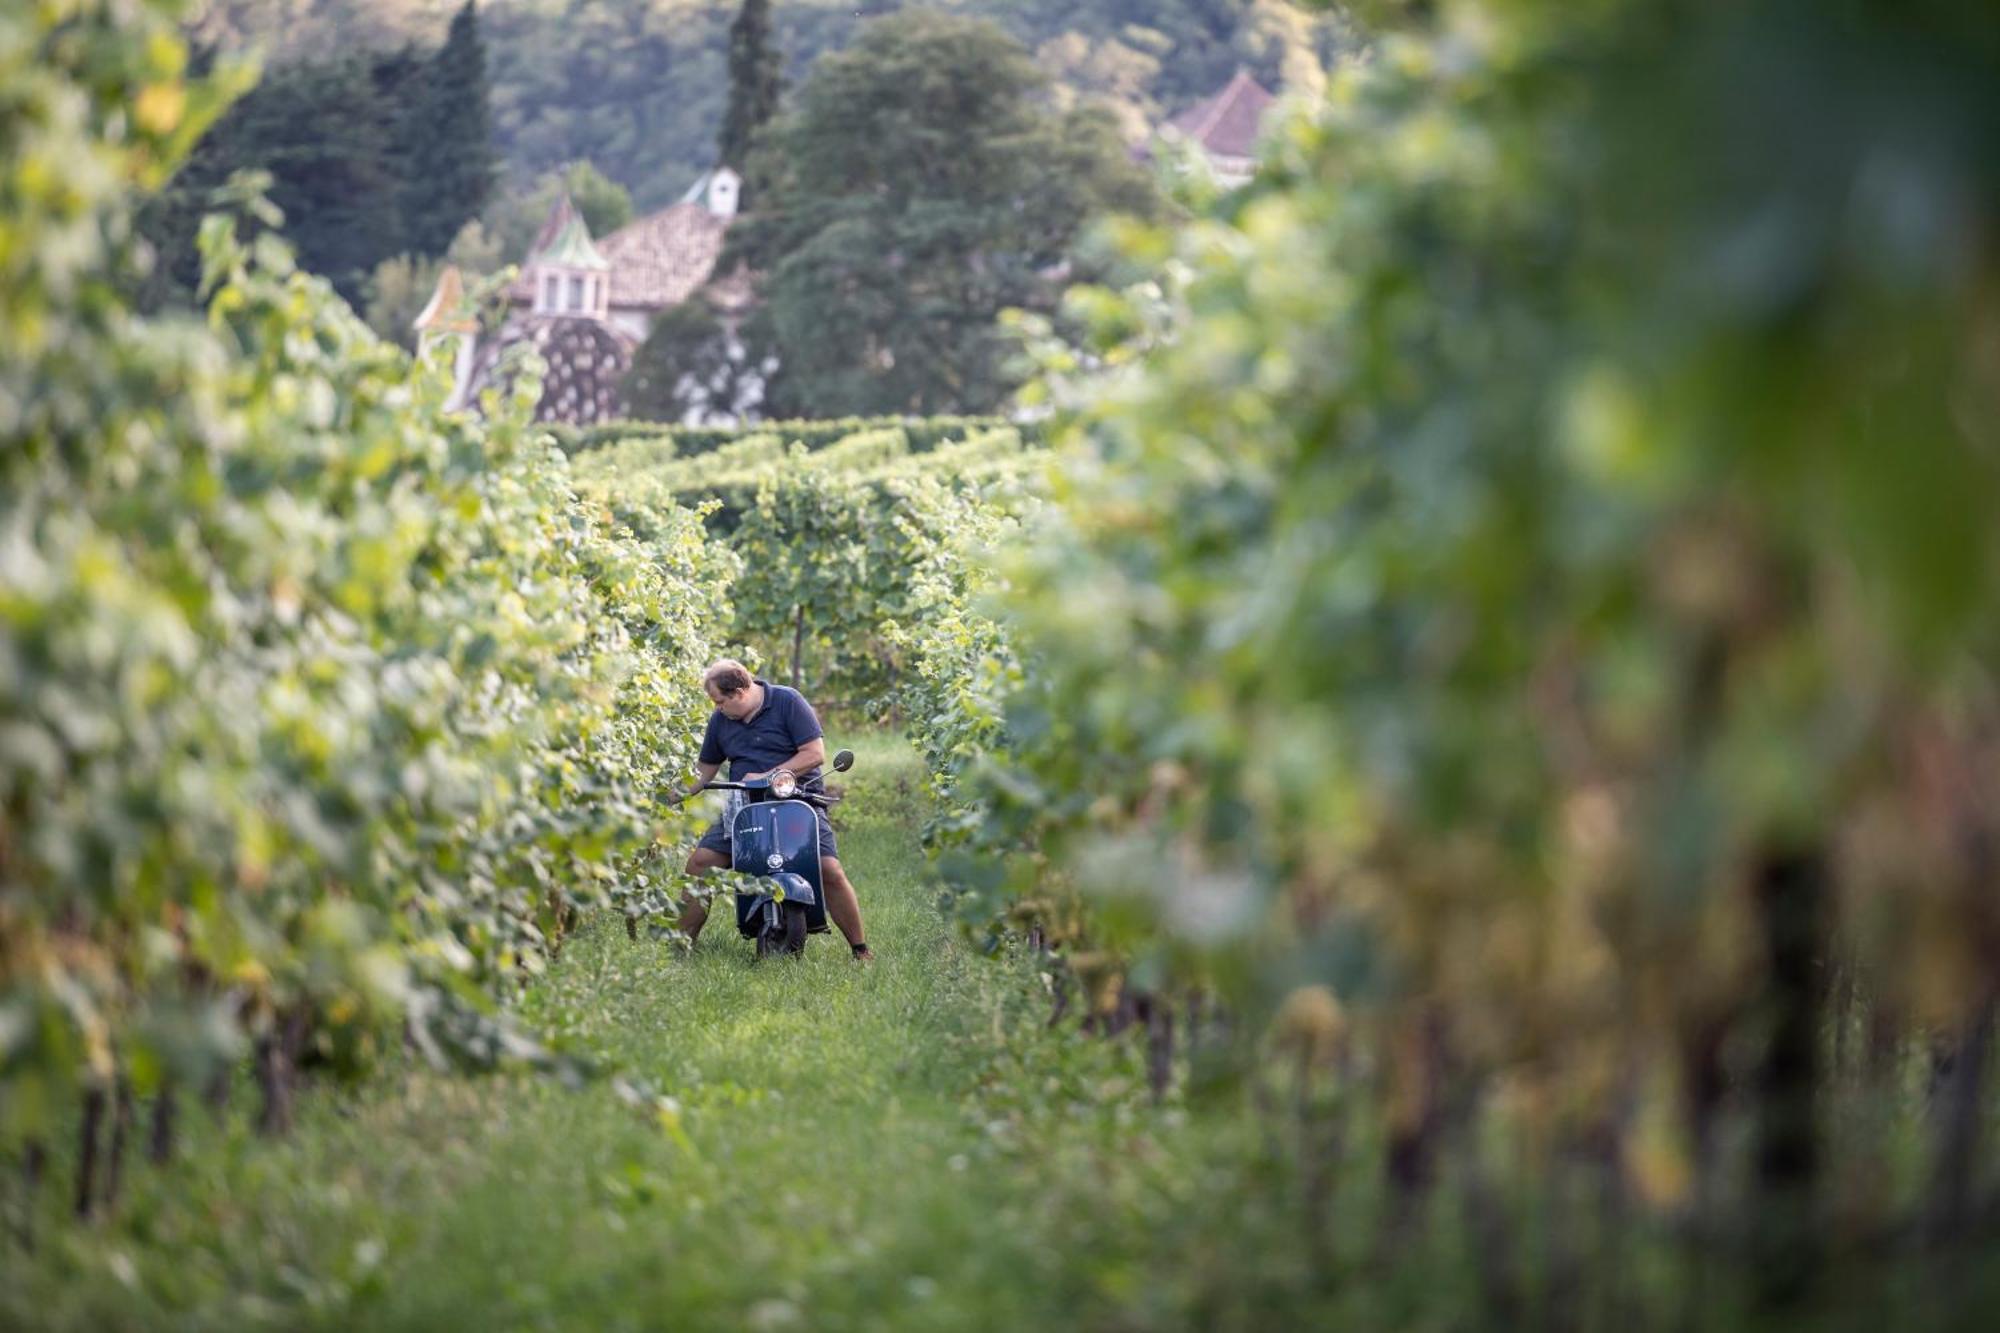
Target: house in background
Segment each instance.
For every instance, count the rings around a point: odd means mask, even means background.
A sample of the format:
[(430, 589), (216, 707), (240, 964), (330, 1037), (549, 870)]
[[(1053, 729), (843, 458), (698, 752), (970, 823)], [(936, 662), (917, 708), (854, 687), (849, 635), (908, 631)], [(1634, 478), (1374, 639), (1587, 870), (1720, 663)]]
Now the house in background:
[(726, 233), (736, 215), (741, 183), (737, 173), (725, 167), (704, 175), (682, 199), (597, 241), (567, 195), (560, 197), (532, 243), (518, 277), (508, 290), (509, 313), (497, 334), (483, 338), (466, 303), (461, 275), (449, 265), (415, 326), (422, 346), (440, 339), (455, 339), (457, 375), (451, 406), (475, 402), (506, 365), (508, 350), (523, 344), (534, 349), (548, 365), (535, 419), (585, 424), (624, 416), (619, 385), (659, 313), (700, 295), (728, 312), (748, 302), (748, 278), (740, 273), (714, 281)]
[(432, 296), (413, 324), (421, 348), (427, 348), (442, 341), (453, 346), (454, 390), (447, 407), (453, 410), (462, 405), (464, 386), (469, 382), (478, 340), (479, 325), (476, 313), (466, 296), (460, 271), (453, 265), (446, 265), (440, 274)]
[(1262, 87), (1246, 70), (1239, 69), (1224, 89), (1171, 118), (1158, 134), (1162, 142), (1193, 145), (1205, 156), (1219, 183), (1230, 190), (1247, 182), (1254, 173), (1256, 147), (1268, 110), (1277, 98)]
[[(626, 416), (621, 387), (638, 349), (663, 311), (701, 299), (721, 318), (730, 368), (724, 386), (695, 383), (697, 372), (683, 376), (677, 395), (688, 403), (689, 420), (737, 420), (756, 413), (775, 362), (751, 365), (737, 332), (754, 298), (748, 272), (716, 273), (728, 230), (737, 215), (742, 179), (726, 166), (705, 174), (680, 200), (597, 240), (567, 195), (557, 200), (507, 293), (508, 312), (498, 332), (484, 335), (466, 301), (463, 278), (448, 266), (415, 326), (422, 346), (449, 339), (455, 345), (453, 408), (473, 403), (511, 365), (510, 350), (523, 345), (536, 351), (547, 366), (536, 419), (585, 425)], [(1154, 144), (1184, 144), (1199, 150), (1224, 188), (1240, 186), (1254, 174), (1256, 144), (1275, 96), (1240, 68), (1223, 89), (1173, 117), (1159, 129)]]

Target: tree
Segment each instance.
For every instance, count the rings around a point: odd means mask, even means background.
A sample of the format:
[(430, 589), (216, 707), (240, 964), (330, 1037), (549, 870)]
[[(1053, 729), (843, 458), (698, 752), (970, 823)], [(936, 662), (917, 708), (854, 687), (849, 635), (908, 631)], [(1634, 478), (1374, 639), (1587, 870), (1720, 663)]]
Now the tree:
[(381, 166), (396, 183), (396, 207), (400, 251), (411, 250), (411, 226), (432, 208), (432, 185), (424, 179), (427, 145), (432, 136), (430, 104), (436, 54), (411, 44), (370, 58), (368, 75), (373, 94), (385, 117)]
[[(743, 0), (538, 0), (485, 6), (479, 26), (489, 59), (495, 141), (513, 179), (530, 180), (563, 163), (586, 155), (630, 189), (642, 210), (670, 203), (712, 162), (728, 96), (731, 27)], [(1310, 86), (1354, 40), (1347, 5), (1276, 0), (926, 0), (930, 8), (990, 16), (1032, 50), (1070, 36), (1083, 45), (1057, 49), (1066, 59), (1049, 71), (1060, 85), (1081, 97), (1112, 99), (1137, 135), (1220, 88), (1242, 64), (1266, 86)], [(427, 35), (441, 4), (433, 0), (205, 0), (198, 23), (202, 35), (233, 50), (260, 45), (289, 61), (363, 40), (385, 47)], [(784, 67), (794, 88), (823, 53), (847, 49), (870, 17), (905, 7), (903, 0), (768, 0), (783, 35)]]
[(422, 117), (408, 185), (407, 230), (410, 251), (425, 255), (442, 254), (466, 222), (480, 212), (492, 189), (496, 175), (484, 47), (479, 34), (475, 1), (469, 0), (453, 18), (445, 42), (431, 62), (423, 96), (417, 103)]
[(991, 410), (1015, 384), (997, 316), (1008, 307), (1050, 308), (1058, 295), (1085, 220), (1110, 208), (1148, 214), (1157, 206), (1149, 178), (1129, 161), (1107, 115), (1089, 110), (1060, 115), (1042, 108), (1045, 80), (1024, 49), (990, 22), (914, 10), (868, 24), (854, 49), (822, 58), (791, 111), (772, 125), (773, 187), (764, 207), (745, 221), (742, 254), (770, 273), (763, 292), (785, 373), (783, 409), (818, 414)]
[(729, 424), (748, 418), (760, 409), (778, 367), (758, 320), (753, 318), (742, 330), (734, 329), (698, 296), (660, 313), (636, 354), (621, 388), (629, 414), (636, 419), (702, 424)]
[(456, 265), (467, 274), (490, 275), (500, 268), (505, 258), (499, 238), (493, 235), (478, 218), (465, 223), (444, 256), (445, 262)]
[(284, 214), (282, 230), (295, 247), (300, 265), (328, 278), (349, 302), (358, 302), (370, 273), (383, 259), (403, 249), (402, 183), (394, 168), (393, 144), (400, 106), (384, 97), (372, 63), (353, 57), (324, 62), (273, 67), (216, 122), (171, 182), (143, 206), (138, 227), (157, 257), (140, 297), (147, 306), (191, 300), (201, 274), (195, 239), (200, 217), (213, 206), (215, 194), (238, 171), (263, 171), (270, 175), (269, 198)]
[(729, 61), (729, 97), (718, 145), (718, 163), (742, 170), (749, 161), (754, 141), (765, 124), (777, 114), (782, 88), (782, 59), (773, 41), (769, 0), (745, 0), (730, 30)]
[(379, 95), (370, 62), (353, 57), (274, 71), (232, 110), (204, 146), (215, 149), (202, 176), (215, 181), (238, 164), (266, 169), (274, 177), (270, 197), (284, 215), (283, 233), (295, 247), (300, 265), (329, 279), (350, 304), (358, 304), (369, 275), (381, 260), (405, 247), (406, 236), (401, 206), (403, 182), (395, 170), (396, 121), (402, 108)]
[(190, 299), (199, 277), (195, 230), (218, 188), (241, 169), (269, 172), (271, 201), (285, 214), (282, 229), (301, 265), (328, 278), (351, 304), (361, 304), (375, 270), (395, 255), (435, 256), (443, 252), (490, 192), (493, 170), (482, 54), (470, 4), (454, 20), (447, 43), (432, 56), (410, 46), (380, 54), (347, 53), (273, 66), (205, 135), (171, 183), (143, 205), (139, 227), (158, 259), (137, 295), (146, 306)]
[(566, 193), (584, 220), (594, 238), (601, 238), (624, 226), (633, 217), (632, 199), (624, 187), (604, 174), (590, 160), (577, 160), (545, 174), (526, 192), (496, 200), (485, 225), (486, 232), (499, 244), (501, 255), (513, 263), (525, 260), (528, 248), (559, 197)]
[(383, 261), (377, 265), (368, 282), (363, 317), (376, 334), (409, 350), (415, 350), (417, 339), (413, 324), (436, 288), (443, 261), (404, 254)]

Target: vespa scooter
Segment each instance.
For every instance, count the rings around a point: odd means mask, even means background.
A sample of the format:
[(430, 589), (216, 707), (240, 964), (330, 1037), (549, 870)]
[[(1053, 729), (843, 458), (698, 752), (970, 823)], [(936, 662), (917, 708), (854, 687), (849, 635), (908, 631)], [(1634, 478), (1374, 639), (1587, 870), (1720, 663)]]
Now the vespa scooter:
[[(828, 930), (819, 857), (818, 814), (841, 798), (804, 786), (791, 771), (781, 769), (766, 777), (739, 782), (711, 782), (708, 789), (728, 792), (723, 817), (731, 831), (732, 870), (768, 881), (767, 888), (735, 893), (738, 934), (755, 941), (757, 958), (801, 955), (808, 935)], [(854, 753), (843, 749), (832, 759), (832, 770), (843, 773), (853, 765)]]

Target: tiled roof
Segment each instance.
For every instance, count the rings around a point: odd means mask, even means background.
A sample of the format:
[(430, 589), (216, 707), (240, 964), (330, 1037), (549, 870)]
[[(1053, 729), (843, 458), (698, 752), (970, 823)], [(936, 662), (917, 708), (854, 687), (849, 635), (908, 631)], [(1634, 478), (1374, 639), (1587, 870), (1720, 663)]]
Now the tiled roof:
[(611, 269), (610, 305), (614, 308), (662, 309), (685, 301), (708, 280), (721, 253), (729, 219), (718, 217), (700, 204), (683, 201), (635, 221), (606, 237), (598, 247)]
[(1247, 158), (1253, 154), (1264, 113), (1276, 98), (1240, 68), (1228, 85), (1218, 94), (1199, 103), (1171, 119), (1169, 125), (1213, 155)]

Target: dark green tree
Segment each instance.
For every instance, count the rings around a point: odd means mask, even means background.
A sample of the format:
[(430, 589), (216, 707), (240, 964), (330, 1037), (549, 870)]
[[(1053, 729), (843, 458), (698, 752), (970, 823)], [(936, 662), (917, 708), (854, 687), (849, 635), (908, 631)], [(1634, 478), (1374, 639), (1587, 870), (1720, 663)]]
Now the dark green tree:
[(486, 213), (484, 225), (498, 243), (505, 262), (521, 262), (527, 257), (527, 249), (561, 195), (567, 194), (595, 239), (602, 239), (631, 221), (634, 210), (629, 192), (587, 160), (577, 160), (544, 174), (529, 188), (496, 196)]
[(732, 422), (759, 415), (777, 368), (763, 320), (754, 317), (739, 327), (726, 322), (704, 301), (697, 297), (662, 312), (653, 323), (647, 339), (640, 345), (621, 387), (629, 415), (636, 419), (695, 423)]
[(147, 307), (190, 299), (200, 273), (194, 238), (199, 218), (213, 206), (215, 192), (239, 170), (268, 172), (271, 198), (284, 213), (283, 231), (303, 267), (327, 277), (357, 309), (364, 301), (371, 273), (394, 255), (433, 258), (443, 252), (490, 192), (494, 171), (482, 51), (470, 3), (454, 20), (446, 44), (432, 55), (412, 46), (376, 55), (355, 53), (273, 66), (206, 134), (171, 183), (143, 204), (137, 224), (157, 255), (154, 267), (135, 297)]
[(411, 43), (371, 58), (368, 78), (385, 120), (382, 167), (397, 183), (397, 210), (402, 237), (401, 250), (410, 250), (409, 224), (430, 206), (429, 191), (421, 175), (430, 129), (430, 94), (436, 54)]
[(1045, 79), (1022, 47), (990, 22), (914, 10), (870, 23), (853, 49), (821, 58), (791, 110), (769, 130), (778, 164), (772, 196), (745, 224), (741, 252), (769, 273), (763, 293), (784, 369), (781, 410), (803, 414), (978, 412), (995, 408), (1012, 391), (1011, 346), (996, 324), (1005, 308), (1050, 309), (1072, 268), (1077, 237), (1090, 216), (1108, 210), (1150, 213), (1157, 204), (1149, 177), (1129, 160), (1107, 117), (1089, 111), (1060, 116), (1044, 108)]
[(782, 63), (773, 38), (769, 0), (744, 0), (729, 33), (729, 94), (718, 145), (718, 162), (742, 170), (750, 158), (751, 149), (761, 128), (777, 114), (782, 90)]
[(141, 213), (140, 229), (157, 254), (155, 270), (142, 297), (148, 305), (187, 300), (200, 277), (194, 236), (201, 215), (214, 205), (215, 192), (239, 170), (257, 170), (270, 174), (269, 198), (284, 214), (283, 230), (302, 266), (329, 279), (350, 303), (360, 304), (369, 275), (382, 260), (404, 249), (403, 181), (396, 169), (397, 122), (403, 108), (377, 85), (375, 64), (361, 57), (273, 68), (216, 123), (175, 178)]
[[(642, 211), (671, 203), (713, 161), (728, 96), (731, 29), (743, 0), (536, 0), (484, 6), (478, 27), (488, 60), (494, 140), (509, 179), (528, 180), (586, 156), (629, 188)], [(1347, 6), (1282, 0), (924, 0), (928, 8), (992, 17), (1031, 51), (1063, 95), (1110, 101), (1134, 137), (1220, 88), (1240, 65), (1273, 90), (1308, 91), (1356, 40)], [(229, 52), (262, 45), (283, 62), (317, 58), (360, 42), (386, 48), (411, 39), (429, 42), (438, 4), (429, 0), (204, 0), (197, 30)], [(870, 17), (905, 7), (906, 0), (768, 0), (773, 29), (781, 34), (787, 87), (797, 87), (820, 54), (846, 49)]]
[(485, 51), (479, 32), (475, 1), (468, 0), (450, 24), (446, 41), (431, 61), (423, 97), (417, 103), (418, 124), (407, 211), (407, 251), (425, 256), (443, 253), (465, 222), (478, 214), (493, 188), (496, 171), (489, 106)]

